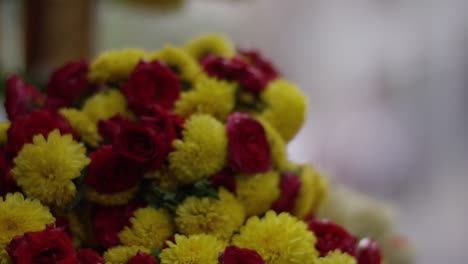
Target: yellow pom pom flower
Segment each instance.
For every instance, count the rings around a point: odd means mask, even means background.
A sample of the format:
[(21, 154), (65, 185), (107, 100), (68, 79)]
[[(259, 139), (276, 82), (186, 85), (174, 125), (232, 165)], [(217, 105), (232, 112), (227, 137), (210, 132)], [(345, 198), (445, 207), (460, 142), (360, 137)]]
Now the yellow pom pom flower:
[(219, 191), (219, 200), (206, 197), (200, 198), (191, 196), (185, 199), (177, 208), (175, 221), (179, 232), (185, 235), (202, 234), (202, 233), (212, 235), (221, 240), (228, 241), (236, 230), (243, 224), (245, 217), (245, 211), (242, 204), (229, 192), (222, 188)]
[(304, 165), (300, 171), (300, 176), (301, 186), (295, 204), (292, 214), (301, 219), (306, 216), (314, 210), (318, 208), (325, 199), (327, 195), (328, 191), (328, 183), (324, 177), (314, 168), (309, 165)]
[(175, 229), (172, 219), (168, 211), (164, 209), (157, 209), (150, 207), (141, 208), (134, 212), (134, 216), (130, 218), (131, 227), (125, 227), (119, 234), (120, 241), (123, 245), (132, 246), (142, 246), (148, 248), (161, 248), (166, 240), (174, 233)]
[(63, 207), (73, 200), (76, 194), (76, 187), (72, 180), (79, 177), (84, 167), (89, 164), (90, 160), (86, 155), (86, 150), (83, 144), (74, 141), (72, 135), (61, 135), (59, 131), (56, 129), (49, 133), (47, 139), (42, 135), (38, 135), (34, 136), (32, 144), (25, 144), (14, 160), (16, 165), (12, 171), (12, 175), (27, 196), (36, 198), (45, 204), (58, 207)]
[(85, 102), (82, 110), (89, 118), (93, 122), (97, 124), (99, 120), (107, 119), (117, 114), (121, 114), (121, 115), (129, 118), (130, 114), (127, 109), (127, 102), (125, 96), (117, 90), (111, 88), (111, 90), (100, 92), (89, 98)]
[(218, 259), (219, 253), (223, 252), (225, 247), (223, 243), (213, 236), (204, 234), (194, 235), (188, 237), (179, 235), (175, 235), (175, 243), (168, 241), (167, 243), (169, 247), (163, 250), (160, 256), (161, 260), (161, 264), (218, 264)]
[(51, 224), (55, 222), (55, 219), (50, 212), (48, 208), (44, 206), (37, 200), (25, 199), (21, 193), (8, 193), (4, 199), (0, 197), (0, 259), (7, 259), (8, 255), (5, 250), (6, 247), (14, 237), (22, 235), (28, 232), (35, 232), (45, 229), (47, 224)]
[(106, 205), (110, 206), (115, 205), (123, 205), (128, 203), (135, 195), (138, 190), (139, 190), (139, 186), (136, 186), (126, 191), (117, 193), (109, 194), (105, 194), (99, 193), (94, 190), (88, 187), (85, 191), (85, 196), (87, 200), (101, 205)]
[(286, 168), (288, 164), (287, 157), (286, 148), (286, 144), (281, 136), (276, 129), (275, 129), (265, 120), (261, 118), (258, 118), (262, 125), (265, 131), (266, 137), (270, 147), (270, 152), (273, 168), (282, 171)]
[(111, 248), (104, 252), (103, 257), (106, 263), (107, 264), (126, 264), (131, 258), (135, 256), (140, 252), (149, 254), (151, 253), (150, 249), (144, 247), (138, 246), (117, 246), (112, 248)]
[(8, 136), (7, 135), (8, 130), (11, 124), (10, 122), (1, 122), (0, 125), (0, 146), (4, 146), (6, 145)]
[(259, 115), (266, 119), (279, 133), (286, 142), (290, 141), (294, 137), (301, 127), (305, 120), (306, 108), (306, 97), (299, 91), (297, 87), (285, 80), (281, 79), (277, 79), (269, 83), (267, 87), (261, 95), (261, 99), (266, 106), (266, 109)]
[(202, 71), (198, 63), (186, 50), (169, 45), (167, 45), (161, 50), (149, 56), (149, 60), (159, 60), (165, 63), (172, 69), (173, 69), (180, 75), (181, 79), (190, 82)]
[(188, 117), (193, 114), (207, 114), (212, 116), (223, 122), (233, 110), (235, 106), (235, 84), (202, 75), (195, 80), (193, 89), (189, 91), (182, 93), (181, 98), (176, 102), (174, 112), (183, 117)]
[(211, 54), (228, 58), (234, 57), (235, 50), (234, 46), (231, 40), (226, 37), (226, 36), (218, 34), (205, 34), (191, 40), (186, 43), (185, 48), (189, 54), (191, 54), (197, 61), (207, 55)]
[(80, 137), (84, 142), (93, 147), (97, 147), (102, 139), (98, 131), (97, 123), (94, 122), (89, 119), (88, 115), (83, 112), (76, 109), (70, 108), (64, 108), (59, 111), (61, 115), (65, 118), (73, 129)]
[(173, 172), (166, 166), (163, 166), (163, 167), (155, 171), (153, 171), (149, 172), (144, 175), (144, 178), (153, 180), (152, 183), (153, 185), (158, 187), (164, 190), (170, 191), (174, 191), (178, 188), (180, 184)]
[(280, 178), (279, 174), (275, 171), (270, 171), (266, 173), (250, 174), (242, 174), (236, 175), (236, 182), (237, 186), (236, 190), (237, 198), (245, 207), (247, 216), (258, 215), (262, 214), (271, 208), (271, 206), (278, 198), (280, 194), (279, 184)]
[(318, 258), (315, 263), (318, 264), (357, 264), (357, 263), (356, 259), (348, 254), (342, 252), (338, 250), (337, 250), (330, 252), (326, 257)]
[(170, 169), (173, 171), (179, 181), (185, 184), (190, 184), (200, 179), (208, 177), (221, 170), (224, 166), (226, 162), (227, 150), (227, 137), (224, 125), (211, 116), (205, 115), (192, 115), (185, 123), (182, 140), (175, 140), (173, 144), (175, 151), (171, 152), (169, 156)]
[(133, 70), (140, 60), (145, 58), (147, 55), (146, 51), (138, 49), (124, 49), (122, 50), (115, 50), (109, 51), (100, 55), (91, 63), (88, 74), (88, 79), (92, 82), (109, 82), (114, 83), (118, 82), (123, 81), (128, 78)]
[(318, 255), (314, 245), (316, 241), (314, 234), (307, 229), (307, 225), (303, 222), (286, 213), (276, 214), (270, 210), (261, 220), (256, 216), (249, 219), (244, 227), (241, 228), (240, 233), (233, 238), (233, 244), (241, 248), (246, 248), (254, 250), (262, 257), (265, 263), (274, 264), (313, 264)]

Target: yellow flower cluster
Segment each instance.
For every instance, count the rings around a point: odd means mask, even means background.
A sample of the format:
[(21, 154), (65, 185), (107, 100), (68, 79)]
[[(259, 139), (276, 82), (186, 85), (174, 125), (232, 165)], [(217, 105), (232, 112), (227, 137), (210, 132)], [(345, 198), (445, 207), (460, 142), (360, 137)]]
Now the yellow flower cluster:
[(316, 209), (322, 204), (325, 199), (327, 195), (328, 187), (328, 183), (326, 179), (314, 168), (307, 164), (302, 166), (300, 175), (301, 187), (292, 213), (299, 218), (304, 218), (308, 214)]
[(140, 60), (145, 58), (147, 55), (146, 51), (139, 49), (124, 49), (122, 50), (115, 50), (104, 53), (99, 56), (91, 63), (90, 68), (88, 74), (88, 79), (93, 82), (112, 83), (116, 83), (124, 80), (128, 78), (131, 73)]
[(333, 251), (327, 254), (327, 256), (322, 258), (318, 258), (316, 262), (314, 263), (319, 264), (357, 264), (357, 263), (356, 259), (349, 255), (345, 253), (343, 253), (338, 250), (337, 251)]
[(222, 35), (214, 34), (207, 34), (191, 40), (186, 43), (185, 48), (189, 54), (191, 54), (197, 61), (207, 55), (211, 54), (229, 58), (234, 56), (235, 50), (234, 46), (230, 40), (226, 37)]
[(169, 156), (170, 168), (179, 181), (186, 184), (192, 183), (198, 180), (212, 175), (224, 167), (226, 160), (227, 138), (224, 125), (209, 115), (193, 115), (186, 121), (182, 140), (177, 140), (173, 143), (175, 150)]
[(179, 74), (182, 80), (189, 82), (193, 81), (194, 79), (201, 71), (200, 67), (198, 63), (186, 50), (169, 45), (166, 45), (163, 49), (152, 54), (148, 57), (150, 61), (155, 60), (159, 60), (165, 63), (172, 69)]
[(223, 252), (225, 244), (212, 235), (200, 234), (198, 235), (185, 236), (177, 235), (175, 237), (175, 243), (171, 242), (167, 242), (169, 247), (163, 250), (160, 256), (161, 260), (161, 264), (218, 264), (218, 259), (219, 253)]
[(106, 264), (125, 264), (133, 257), (139, 252), (150, 254), (151, 250), (147, 248), (139, 246), (117, 246), (112, 248), (111, 248), (104, 252), (103, 257), (106, 262)]
[(124, 205), (128, 203), (135, 195), (139, 189), (138, 186), (136, 186), (126, 191), (111, 194), (107, 194), (99, 193), (94, 190), (91, 188), (87, 188), (85, 192), (85, 195), (86, 199), (92, 202), (102, 205)]
[(120, 91), (113, 89), (112, 89), (98, 93), (91, 97), (86, 100), (83, 106), (82, 110), (88, 117), (91, 121), (97, 124), (101, 120), (107, 119), (117, 114), (127, 117), (131, 116), (127, 108), (127, 102), (125, 97)]
[(33, 143), (25, 145), (14, 160), (16, 165), (12, 170), (12, 174), (17, 183), (22, 189), (28, 197), (33, 197), (50, 206), (63, 207), (72, 201), (76, 194), (76, 187), (72, 180), (79, 177), (84, 167), (89, 164), (90, 160), (86, 155), (86, 150), (83, 144), (74, 141), (72, 135), (61, 135), (58, 130), (53, 130), (46, 138), (42, 135), (38, 135), (33, 138)]
[(181, 203), (176, 210), (176, 216), (175, 221), (179, 232), (185, 235), (202, 234), (207, 234), (212, 235), (221, 240), (228, 241), (232, 235), (243, 223), (245, 219), (245, 213), (243, 205), (230, 193), (224, 189), (219, 189), (219, 200), (207, 197), (201, 198), (190, 196)]
[(201, 75), (194, 82), (194, 87), (189, 91), (182, 93), (181, 98), (176, 103), (174, 111), (182, 117), (188, 117), (194, 114), (207, 114), (212, 116), (221, 121), (225, 120), (233, 110), (235, 106), (235, 92), (236, 88), (234, 84), (229, 82), (216, 79)]
[(0, 123), (0, 146), (5, 146), (7, 142), (7, 132), (10, 126), (10, 122), (4, 122)]
[(60, 110), (60, 114), (65, 117), (75, 132), (80, 136), (81, 140), (88, 144), (88, 145), (93, 147), (97, 147), (102, 139), (98, 132), (97, 123), (90, 120), (87, 114), (83, 112), (76, 109), (69, 108), (65, 108)]
[(316, 240), (314, 234), (307, 229), (307, 225), (303, 222), (286, 213), (282, 213), (278, 215), (269, 210), (262, 219), (256, 216), (252, 217), (247, 221), (246, 225), (241, 228), (240, 233), (233, 238), (233, 244), (241, 248), (246, 248), (254, 250), (261, 256), (266, 263), (273, 264), (281, 264), (285, 263), (296, 264), (314, 264), (318, 254), (314, 246), (310, 246), (315, 244)]
[(13, 193), (11, 194), (7, 194), (5, 198), (0, 198), (0, 259), (7, 259), (8, 257), (5, 248), (14, 237), (22, 235), (27, 232), (31, 232), (43, 230), (47, 224), (55, 223), (55, 219), (49, 211), (49, 209), (41, 204), (38, 200), (25, 199), (23, 195), (19, 193)]

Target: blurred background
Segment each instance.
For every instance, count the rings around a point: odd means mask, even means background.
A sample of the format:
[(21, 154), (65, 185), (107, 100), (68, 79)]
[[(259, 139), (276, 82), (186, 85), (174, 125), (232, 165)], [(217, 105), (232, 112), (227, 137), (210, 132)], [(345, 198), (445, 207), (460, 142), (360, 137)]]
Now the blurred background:
[(285, 77), (299, 85), (309, 98), (308, 119), (303, 129), (289, 146), (290, 155), (294, 161), (311, 162), (328, 173), (336, 181), (394, 205), (399, 211), (397, 219), (399, 231), (408, 236), (414, 245), (417, 264), (466, 263), (468, 208), (464, 203), (468, 201), (468, 51), (468, 2), (463, 0), (227, 0), (135, 0), (131, 1), (51, 0), (0, 0), (0, 77), (12, 72), (22, 72), (32, 80), (43, 82), (51, 70), (68, 60), (93, 57), (103, 50), (128, 47), (157, 49), (168, 43), (180, 44), (190, 37), (204, 32), (224, 32), (240, 44), (258, 48), (277, 65)]

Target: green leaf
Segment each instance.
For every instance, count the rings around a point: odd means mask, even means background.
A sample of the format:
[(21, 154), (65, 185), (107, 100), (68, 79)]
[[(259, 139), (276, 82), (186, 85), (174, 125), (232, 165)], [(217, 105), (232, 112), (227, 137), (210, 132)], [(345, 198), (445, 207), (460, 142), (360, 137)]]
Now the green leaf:
[(190, 191), (190, 194), (194, 196), (201, 197), (207, 197), (219, 200), (219, 196), (217, 191), (211, 184), (208, 179), (204, 179), (194, 183), (194, 184)]
[(162, 249), (158, 248), (151, 248), (151, 254), (153, 257), (154, 258), (159, 262), (157, 263), (161, 263), (160, 255), (162, 251)]

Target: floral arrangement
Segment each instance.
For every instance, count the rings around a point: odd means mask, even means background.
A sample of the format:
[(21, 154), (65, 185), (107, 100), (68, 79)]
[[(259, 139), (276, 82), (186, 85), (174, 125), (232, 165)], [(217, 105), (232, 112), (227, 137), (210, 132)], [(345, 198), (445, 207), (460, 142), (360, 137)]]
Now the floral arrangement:
[(314, 213), (327, 195), (327, 181), (313, 166), (288, 161), (285, 147), (298, 131), (305, 119), (306, 99), (294, 85), (281, 77), (277, 69), (257, 51), (236, 48), (228, 38), (218, 35), (205, 35), (190, 41), (182, 47), (168, 46), (155, 52), (133, 49), (118, 50), (101, 54), (91, 62), (79, 61), (66, 64), (52, 74), (43, 93), (14, 74), (7, 80), (5, 108), (10, 122), (0, 124), (0, 263), (69, 263), (94, 264), (98, 263), (227, 264), (243, 263), (294, 264), (375, 264), (383, 262), (378, 244), (370, 238), (357, 238), (335, 223), (314, 217)]

